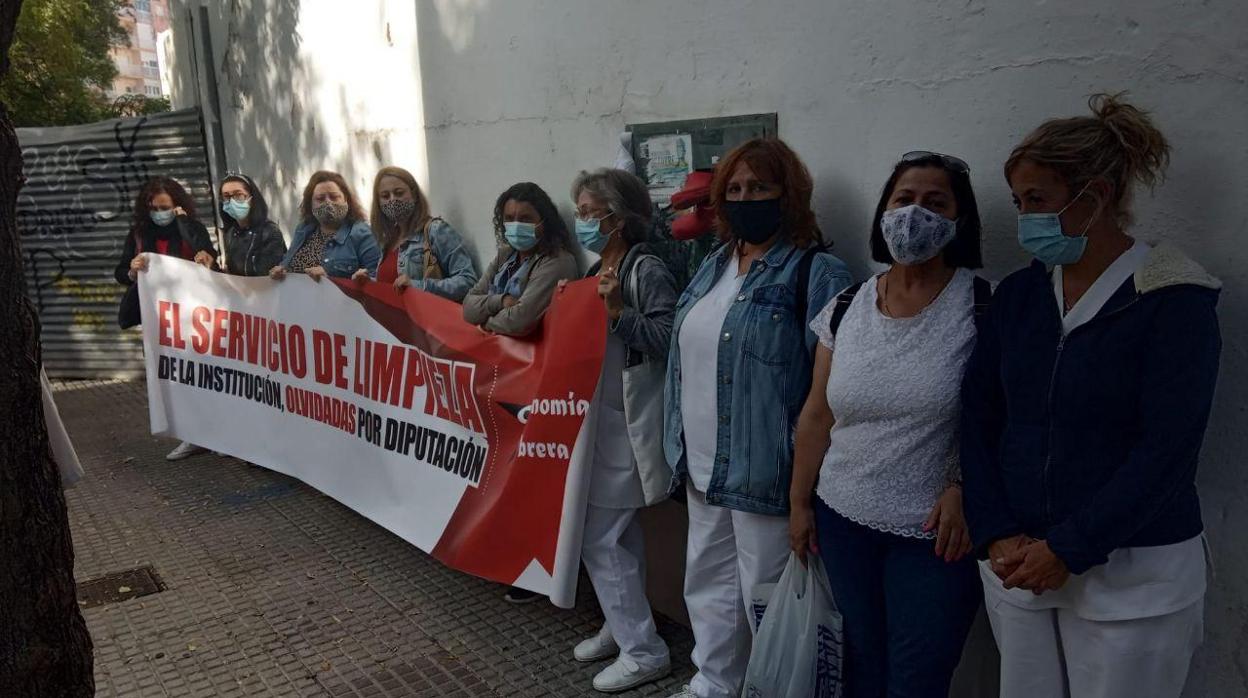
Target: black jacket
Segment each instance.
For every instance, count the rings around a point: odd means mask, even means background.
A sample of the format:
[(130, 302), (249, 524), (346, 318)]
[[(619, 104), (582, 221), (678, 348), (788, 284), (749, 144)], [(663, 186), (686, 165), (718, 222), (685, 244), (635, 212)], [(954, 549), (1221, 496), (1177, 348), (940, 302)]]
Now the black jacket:
[(227, 223), (222, 239), (225, 257), (225, 271), (230, 274), (244, 276), (263, 276), (280, 263), (285, 255), (287, 248), (282, 232), (277, 224), (270, 220), (256, 228), (249, 230), (242, 230), (235, 224)]
[(965, 373), (962, 395), (961, 457), (966, 517), (980, 556), (991, 542), (1021, 533), (1046, 541), (1075, 575), (1106, 562), (1113, 549), (1178, 543), (1199, 534), (1203, 527), (1195, 480), (1198, 458), (1214, 394), (1221, 342), (1215, 307), (1220, 283), (1172, 247), (1154, 247), (1142, 268), (1119, 288), (1094, 318), (1063, 337), (1050, 274), (1039, 262), (1006, 278), (999, 286)]
[(136, 255), (142, 252), (157, 253), (157, 239), (162, 238), (172, 238), (175, 231), (182, 244), (170, 251), (169, 255), (191, 260), (198, 252), (205, 251), (215, 258), (217, 253), (205, 226), (199, 221), (188, 216), (177, 216), (173, 224), (161, 228), (150, 222), (146, 223), (141, 231), (127, 235), (121, 257), (115, 270), (115, 277), (118, 282), (127, 286), (133, 283), (129, 276), (130, 263)]

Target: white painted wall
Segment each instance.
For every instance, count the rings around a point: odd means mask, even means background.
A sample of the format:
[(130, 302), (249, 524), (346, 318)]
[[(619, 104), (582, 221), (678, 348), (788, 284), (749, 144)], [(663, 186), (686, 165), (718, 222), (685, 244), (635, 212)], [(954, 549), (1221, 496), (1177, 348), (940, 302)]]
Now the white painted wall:
[[(202, 4), (209, 9), (213, 64), (217, 79), (227, 170), (251, 174), (262, 186), (274, 218), (290, 237), (304, 185), (312, 173), (322, 168), (342, 172), (367, 209), (374, 175), (381, 166), (392, 163), (406, 165), (422, 183), (426, 182), (421, 81), (413, 4), (400, 0), (322, 1), (276, 0), (216, 0)], [(176, 28), (193, 30), (176, 32), (176, 78), (173, 87), (175, 108), (210, 100), (204, 72), (207, 67), (201, 44), (198, 0), (171, 0), (171, 17)], [(199, 68), (199, 96), (191, 78)], [(187, 10), (193, 10), (194, 21), (187, 21)]]
[[(778, 111), (780, 133), (805, 159), (816, 179), (816, 206), (821, 226), (858, 275), (866, 273), (868, 218), (888, 169), (899, 153), (919, 147), (957, 154), (970, 162), (986, 224), (986, 275), (996, 279), (1026, 262), (1014, 240), (1014, 216), (1000, 166), (1014, 143), (1046, 117), (1084, 114), (1087, 93), (1130, 89), (1133, 102), (1151, 110), (1175, 149), (1169, 179), (1154, 195), (1139, 196), (1136, 234), (1175, 241), (1226, 282), (1221, 308), (1225, 347), (1219, 393), (1199, 478), (1218, 572), (1209, 596), (1206, 640), (1189, 681), (1188, 696), (1235, 696), (1248, 694), (1248, 551), (1236, 538), (1248, 525), (1248, 479), (1240, 474), (1248, 443), (1244, 395), (1248, 390), (1248, 256), (1244, 241), (1248, 220), (1248, 7), (1242, 0), (1081, 0), (871, 0), (798, 0), (763, 2), (735, 0), (450, 0), (390, 1), (233, 0), (211, 4), (229, 163), (274, 183), (268, 192), (274, 208), (289, 222), (303, 178), (319, 167), (339, 168), (364, 190), (378, 164), (399, 164), (419, 173), (439, 213), (456, 225), (485, 258), (493, 247), (490, 211), (496, 194), (517, 180), (535, 180), (570, 213), (567, 188), (578, 169), (612, 163), (616, 134), (628, 123)], [(176, 23), (187, 1), (174, 2)]]

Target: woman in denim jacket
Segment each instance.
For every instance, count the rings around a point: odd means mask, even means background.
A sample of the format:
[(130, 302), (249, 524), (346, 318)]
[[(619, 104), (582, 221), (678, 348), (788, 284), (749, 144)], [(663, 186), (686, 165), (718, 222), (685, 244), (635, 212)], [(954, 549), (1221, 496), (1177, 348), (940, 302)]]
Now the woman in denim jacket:
[(301, 220), (294, 233), (293, 241), (281, 263), (270, 270), (271, 279), (282, 280), (288, 272), (305, 273), (316, 281), (327, 275), (338, 278), (349, 278), (362, 269), (370, 276), (375, 274), (381, 254), (358, 201), (340, 174), (327, 171), (318, 171), (312, 175), (304, 191), (300, 207)]
[(686, 480), (689, 520), (685, 597), (696, 642), (692, 658), (699, 672), (679, 696), (735, 696), (740, 694), (754, 629), (746, 610), (754, 585), (778, 581), (788, 556), (788, 514), (794, 426), (810, 385), (815, 338), (807, 323), (852, 280), (844, 263), (823, 251), (810, 202), (813, 187), (809, 172), (789, 147), (776, 139), (753, 139), (728, 154), (718, 167), (711, 191), (718, 227), (726, 243), (706, 259), (678, 301), (667, 368), (664, 443), (667, 459), (679, 479)]
[[(399, 293), (409, 286), (429, 292), (460, 303), (478, 278), (471, 258), (465, 249), (457, 231), (443, 219), (431, 216), (429, 203), (411, 173), (399, 167), (385, 167), (379, 171), (374, 181), (370, 225), (383, 254), (376, 276), (378, 282), (392, 284)], [(368, 278), (367, 273), (357, 270), (356, 277)]]
[(608, 336), (601, 376), (589, 415), (595, 440), (581, 555), (605, 617), (601, 631), (577, 645), (572, 653), (577, 661), (588, 662), (619, 656), (593, 678), (593, 688), (605, 692), (618, 692), (657, 680), (670, 672), (669, 649), (658, 635), (645, 592), (645, 558), (639, 510), (668, 498), (673, 477), (657, 437), (662, 428), (662, 391), (676, 298), (675, 283), (664, 261), (649, 253), (644, 242), (651, 224), (652, 207), (646, 185), (632, 173), (614, 168), (579, 173), (571, 188), (576, 208), (576, 235), (586, 251), (602, 256), (587, 275), (598, 279), (598, 291), (606, 307)]

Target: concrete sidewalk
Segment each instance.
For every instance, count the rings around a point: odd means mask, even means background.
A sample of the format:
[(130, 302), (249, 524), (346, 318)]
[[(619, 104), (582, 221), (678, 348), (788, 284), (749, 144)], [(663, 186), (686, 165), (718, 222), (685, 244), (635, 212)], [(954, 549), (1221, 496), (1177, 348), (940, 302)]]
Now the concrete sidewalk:
[[(86, 478), (67, 494), (79, 582), (150, 564), (167, 587), (158, 593), (83, 609), (95, 643), (97, 692), (101, 696), (592, 696), (591, 678), (605, 663), (579, 665), (570, 658), (572, 645), (600, 628), (601, 618), (588, 581), (582, 576), (576, 610), (563, 611), (544, 601), (517, 607), (503, 601), (504, 587), (453, 571), (355, 513), (293, 479), (228, 458), (206, 453), (174, 464), (163, 459), (175, 443), (149, 436), (145, 391), (142, 382), (78, 382), (59, 384), (55, 398), (86, 470)], [(691, 636), (685, 628), (660, 618), (660, 632), (672, 648), (675, 672), (667, 681), (622, 695), (667, 695), (690, 677)]]

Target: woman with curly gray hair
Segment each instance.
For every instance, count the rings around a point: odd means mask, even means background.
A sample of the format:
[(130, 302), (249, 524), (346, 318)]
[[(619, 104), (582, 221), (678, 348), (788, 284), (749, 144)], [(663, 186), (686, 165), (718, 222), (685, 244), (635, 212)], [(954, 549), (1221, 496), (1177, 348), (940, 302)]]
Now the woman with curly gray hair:
[(576, 235), (584, 249), (601, 256), (587, 274), (598, 278), (598, 290), (608, 314), (608, 339), (599, 386), (591, 408), (595, 439), (582, 557), (606, 619), (602, 630), (573, 648), (577, 661), (588, 662), (617, 657), (593, 679), (593, 688), (603, 692), (623, 691), (658, 679), (670, 673), (669, 649), (657, 633), (645, 592), (643, 543), (638, 510), (667, 498), (673, 477), (656, 434), (661, 434), (663, 413), (662, 391), (676, 298), (675, 282), (663, 261), (648, 253), (643, 245), (653, 209), (645, 184), (634, 175), (619, 169), (603, 169), (578, 174), (570, 193), (576, 206)]

